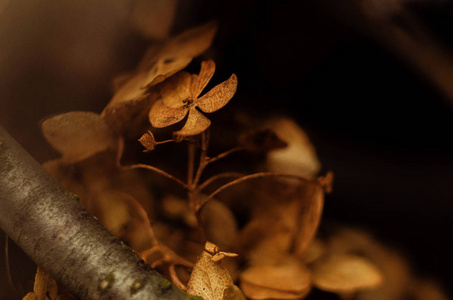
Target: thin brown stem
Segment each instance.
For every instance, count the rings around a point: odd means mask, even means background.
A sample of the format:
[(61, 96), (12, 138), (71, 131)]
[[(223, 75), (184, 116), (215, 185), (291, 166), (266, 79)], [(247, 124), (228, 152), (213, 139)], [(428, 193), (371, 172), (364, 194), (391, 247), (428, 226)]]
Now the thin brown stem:
[(262, 172), (260, 173), (250, 174), (232, 181), (222, 186), (217, 189), (212, 193), (201, 201), (200, 200), (200, 204), (197, 208), (197, 213), (199, 212), (204, 205), (218, 194), (224, 190), (232, 186), (243, 182), (249, 180), (258, 178), (269, 177), (274, 177), (291, 178), (306, 182), (314, 181), (312, 179), (308, 179), (297, 175), (288, 174), (284, 174), (271, 172)]
[(156, 142), (156, 145), (167, 143), (171, 142), (175, 142), (175, 140), (174, 139), (170, 139), (168, 140), (160, 141)]
[(196, 188), (200, 180), (202, 174), (205, 168), (208, 164), (209, 163), (208, 159), (207, 152), (209, 141), (209, 134), (206, 130), (202, 134), (201, 155), (198, 168), (196, 174), (194, 181), (194, 188)]
[(195, 144), (193, 143), (189, 143), (188, 146), (188, 159), (187, 178), (187, 184), (192, 190), (194, 172), (195, 156)]
[(145, 169), (153, 171), (166, 177), (176, 182), (184, 188), (190, 191), (190, 187), (185, 183), (180, 180), (174, 176), (160, 169), (150, 165), (142, 164), (133, 164), (135, 165), (124, 166), (120, 166), (122, 170), (137, 169)]
[(223, 158), (224, 158), (231, 154), (236, 152), (243, 151), (245, 148), (241, 146), (237, 147), (236, 147), (222, 153), (214, 157), (208, 159), (208, 163), (211, 163)]
[(173, 283), (179, 288), (185, 291), (187, 291), (187, 286), (184, 285), (180, 280), (176, 272), (175, 268), (175, 264), (171, 264), (169, 267), (169, 269), (170, 277)]
[(201, 191), (207, 187), (209, 185), (215, 181), (222, 178), (237, 177), (241, 177), (245, 175), (243, 173), (235, 172), (227, 172), (223, 173), (217, 174), (211, 177), (204, 182), (198, 186), (198, 190)]

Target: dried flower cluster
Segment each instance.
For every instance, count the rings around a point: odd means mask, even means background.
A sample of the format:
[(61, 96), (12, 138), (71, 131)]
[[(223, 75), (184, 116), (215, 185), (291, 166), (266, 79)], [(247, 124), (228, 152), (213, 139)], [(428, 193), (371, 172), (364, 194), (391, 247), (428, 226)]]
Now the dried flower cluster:
[[(210, 156), (209, 147), (214, 140), (210, 133), (211, 121), (202, 113), (213, 113), (226, 106), (236, 93), (238, 82), (235, 73), (203, 94), (216, 71), (213, 59), (203, 59), (198, 75), (183, 71), (193, 59), (201, 55), (211, 46), (216, 30), (216, 23), (209, 23), (189, 30), (149, 49), (135, 71), (115, 81), (116, 93), (101, 114), (90, 112), (71, 112), (50, 117), (42, 122), (43, 135), (62, 157), (44, 164), (45, 168), (69, 190), (79, 196), (83, 205), (111, 231), (141, 255), (143, 259), (181, 288), (207, 299), (303, 299), (314, 288), (334, 293), (349, 299), (400, 299), (393, 296), (407, 295), (409, 283), (405, 281), (398, 290), (386, 278), (395, 272), (384, 265), (392, 260), (391, 253), (366, 236), (354, 237), (355, 231), (344, 231), (325, 239), (315, 238), (321, 218), (325, 193), (331, 191), (333, 176), (329, 171), (325, 177), (316, 177), (320, 167), (313, 147), (305, 133), (292, 121), (286, 118), (267, 120), (260, 125), (235, 134), (239, 136), (237, 145), (216, 155)], [(149, 157), (158, 156), (160, 147), (187, 145), (187, 163), (179, 164), (184, 155), (173, 157), (179, 168), (188, 171), (185, 179), (178, 178), (181, 173), (167, 165), (177, 176), (164, 169), (145, 162), (122, 164), (130, 140), (142, 144)], [(254, 166), (256, 173), (246, 174), (219, 166), (220, 172), (207, 175), (206, 168), (215, 162), (243, 154), (257, 158)], [(156, 141), (157, 131), (161, 135), (172, 133), (166, 140)], [(178, 188), (168, 188), (167, 181), (160, 188), (161, 176)], [(184, 125), (175, 130), (173, 125), (186, 119)], [(42, 286), (35, 288), (34, 296), (39, 297)], [(243, 162), (229, 163), (227, 167), (241, 166)], [(34, 299), (30, 293), (25, 299)], [(50, 296), (55, 291), (51, 285)], [(158, 131), (167, 127), (170, 131)]]

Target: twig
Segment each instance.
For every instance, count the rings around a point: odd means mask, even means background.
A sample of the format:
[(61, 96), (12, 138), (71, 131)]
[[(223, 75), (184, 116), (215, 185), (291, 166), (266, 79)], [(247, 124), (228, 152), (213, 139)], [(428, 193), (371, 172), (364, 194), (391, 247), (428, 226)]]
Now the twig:
[(284, 174), (271, 172), (260, 172), (262, 173), (258, 173), (247, 175), (238, 179), (232, 181), (220, 187), (208, 196), (202, 200), (201, 200), (199, 205), (197, 208), (197, 212), (199, 212), (204, 205), (218, 194), (224, 190), (232, 186), (243, 182), (249, 180), (258, 178), (269, 177), (274, 177), (291, 178), (306, 182), (314, 181), (315, 180), (305, 178), (297, 175), (288, 174)]
[(223, 173), (217, 174), (211, 177), (204, 182), (198, 186), (198, 190), (201, 191), (207, 187), (208, 185), (217, 180), (222, 178), (235, 177), (241, 177), (245, 175), (243, 173), (235, 172), (227, 172)]
[(121, 166), (121, 169), (125, 170), (134, 169), (145, 169), (153, 171), (166, 177), (176, 182), (184, 188), (188, 190), (190, 190), (190, 186), (180, 180), (174, 176), (158, 168), (154, 167), (150, 165), (142, 164), (133, 164), (135, 165)]
[(66, 190), (48, 173), (15, 141), (0, 126), (0, 225), (7, 235), (17, 244), (43, 269), (79, 299), (194, 299), (163, 278), (140, 258), (137, 254), (116, 238), (80, 205), (77, 197)]

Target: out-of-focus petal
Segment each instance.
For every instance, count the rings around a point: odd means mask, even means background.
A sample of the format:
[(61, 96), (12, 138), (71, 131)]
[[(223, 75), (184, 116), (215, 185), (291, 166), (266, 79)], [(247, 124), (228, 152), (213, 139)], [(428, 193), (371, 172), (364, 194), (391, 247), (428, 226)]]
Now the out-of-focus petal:
[(210, 113), (218, 110), (227, 104), (234, 95), (237, 89), (237, 78), (235, 74), (232, 74), (230, 78), (216, 86), (203, 96), (196, 100), (196, 103), (201, 110), (207, 113)]
[(186, 72), (180, 72), (166, 81), (162, 87), (161, 92), (162, 100), (164, 105), (170, 108), (181, 108), (186, 104), (182, 101), (192, 97), (190, 90), (191, 85), (192, 81), (192, 75)]
[(153, 106), (149, 113), (149, 119), (152, 126), (156, 128), (161, 128), (169, 126), (174, 124), (182, 120), (186, 116), (188, 109), (182, 107), (176, 108), (172, 108), (165, 105), (162, 100), (158, 100)]

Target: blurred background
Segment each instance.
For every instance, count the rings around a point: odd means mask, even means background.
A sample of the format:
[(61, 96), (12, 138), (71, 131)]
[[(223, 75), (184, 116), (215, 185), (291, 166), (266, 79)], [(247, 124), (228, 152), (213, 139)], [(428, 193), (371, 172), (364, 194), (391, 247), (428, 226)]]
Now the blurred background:
[[(340, 0), (310, 1), (246, 0), (215, 1), (201, 0), (92, 0), (66, 1), (35, 0), (0, 0), (0, 122), (40, 163), (57, 156), (47, 144), (40, 133), (39, 120), (51, 114), (75, 110), (100, 112), (112, 97), (112, 81), (117, 75), (134, 69), (148, 45), (211, 19), (219, 20), (219, 30), (210, 53), (216, 61), (218, 78), (226, 78), (233, 72), (239, 76), (239, 89), (232, 103), (239, 109), (263, 115), (284, 114), (294, 118), (309, 135), (317, 151), (324, 173), (331, 169), (335, 174), (334, 191), (327, 197), (324, 215), (325, 224), (343, 223), (366, 229), (383, 241), (403, 251), (418, 275), (439, 280), (447, 289), (451, 285), (453, 212), (453, 145), (452, 141), (453, 114), (453, 6), (451, 2), (439, 0)], [(18, 299), (32, 288), (35, 266), (12, 244), (8, 246), (12, 276), (19, 294), (13, 294), (9, 286), (4, 257), (4, 235), (2, 231), (0, 246), (0, 299)]]

